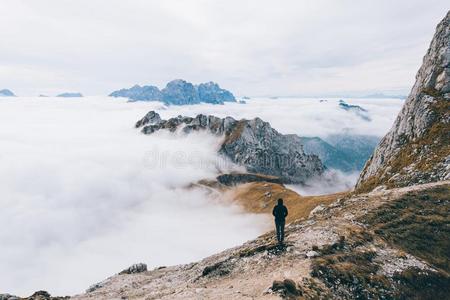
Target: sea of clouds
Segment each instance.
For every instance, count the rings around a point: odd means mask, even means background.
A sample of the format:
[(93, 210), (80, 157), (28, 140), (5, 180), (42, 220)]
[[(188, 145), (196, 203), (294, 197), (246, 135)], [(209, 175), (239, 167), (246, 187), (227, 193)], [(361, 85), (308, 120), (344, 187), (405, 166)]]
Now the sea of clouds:
[[(59, 295), (80, 293), (90, 285), (118, 272), (133, 263), (143, 262), (152, 267), (190, 262), (253, 238), (270, 228), (270, 216), (246, 214), (238, 207), (220, 201), (206, 191), (189, 187), (190, 183), (206, 178), (212, 178), (221, 171), (237, 168), (216, 154), (221, 139), (204, 133), (186, 136), (162, 132), (147, 137), (134, 128), (134, 123), (148, 111), (155, 108), (164, 119), (181, 114), (193, 116), (200, 113), (239, 118), (261, 117), (282, 133), (294, 133), (304, 136), (324, 136), (346, 130), (359, 134), (383, 135), (390, 127), (402, 104), (401, 100), (389, 99), (369, 100), (363, 99), (346, 101), (368, 109), (372, 122), (364, 121), (356, 115), (339, 109), (335, 98), (322, 103), (315, 99), (253, 99), (244, 104), (173, 106), (167, 107), (157, 102), (142, 102), (128, 103), (123, 99), (113, 99), (105, 97), (87, 97), (78, 99), (44, 98), (20, 98), (0, 99), (0, 271), (0, 291), (25, 296), (40, 288)], [(314, 182), (301, 193), (317, 194), (321, 192), (322, 184)], [(354, 181), (345, 176), (326, 192), (348, 187), (341, 182)]]

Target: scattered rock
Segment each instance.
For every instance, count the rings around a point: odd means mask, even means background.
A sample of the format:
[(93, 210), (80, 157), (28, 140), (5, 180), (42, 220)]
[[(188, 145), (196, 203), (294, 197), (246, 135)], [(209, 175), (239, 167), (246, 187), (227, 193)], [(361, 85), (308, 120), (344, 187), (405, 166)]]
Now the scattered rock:
[(120, 272), (119, 274), (133, 274), (137, 273), (146, 272), (147, 270), (147, 265), (143, 263), (136, 263), (138, 264), (134, 264), (128, 268)]
[(210, 266), (206, 266), (203, 270), (202, 275), (202, 277), (209, 276), (217, 276), (219, 277), (227, 275), (231, 273), (233, 268), (233, 263), (231, 259), (227, 259), (229, 260), (221, 261)]
[(308, 258), (312, 258), (316, 257), (320, 255), (317, 251), (311, 250), (312, 251), (308, 251), (306, 254), (307, 259)]
[(325, 211), (325, 205), (324, 207), (321, 203), (321, 205), (319, 205), (312, 210), (309, 215), (309, 218), (311, 218), (316, 215), (323, 211), (324, 209)]
[(302, 290), (293, 280), (289, 279), (285, 279), (284, 281), (274, 281), (271, 288), (273, 292), (276, 292), (280, 294), (283, 298), (288, 299), (298, 299), (298, 297), (302, 295)]

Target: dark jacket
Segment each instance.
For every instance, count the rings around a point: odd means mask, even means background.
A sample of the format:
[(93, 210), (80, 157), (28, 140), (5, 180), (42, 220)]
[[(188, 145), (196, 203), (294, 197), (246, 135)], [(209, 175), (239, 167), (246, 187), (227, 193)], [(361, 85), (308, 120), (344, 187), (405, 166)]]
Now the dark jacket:
[(277, 204), (273, 209), (273, 211), (272, 213), (275, 217), (275, 221), (284, 221), (287, 215), (288, 215), (288, 211), (286, 207), (282, 203), (281, 205)]

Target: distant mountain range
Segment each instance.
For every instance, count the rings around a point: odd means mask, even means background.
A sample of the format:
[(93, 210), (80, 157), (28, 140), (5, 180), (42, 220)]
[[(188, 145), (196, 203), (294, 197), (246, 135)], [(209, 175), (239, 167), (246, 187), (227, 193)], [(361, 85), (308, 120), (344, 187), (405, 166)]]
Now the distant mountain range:
[(80, 93), (75, 93), (70, 92), (66, 93), (63, 93), (56, 96), (59, 97), (72, 98), (75, 97), (82, 97), (84, 96)]
[(248, 172), (277, 177), (281, 183), (305, 183), (308, 179), (320, 176), (324, 170), (322, 163), (317, 155), (311, 154), (306, 154), (303, 150), (300, 138), (295, 134), (284, 135), (272, 128), (270, 124), (259, 118), (237, 120), (231, 117), (221, 118), (211, 115), (200, 114), (195, 117), (179, 116), (164, 120), (155, 111), (151, 111), (136, 123), (135, 127), (140, 128), (143, 133), (149, 135), (160, 130), (166, 130), (174, 132), (180, 129), (187, 134), (203, 130), (224, 138), (217, 152), (235, 163), (245, 167)]
[(366, 135), (360, 135), (347, 133), (330, 135), (323, 139), (316, 137), (301, 137), (301, 141), (305, 153), (310, 154), (316, 154), (328, 169), (336, 169), (345, 172), (361, 171), (365, 163), (370, 156), (377, 145), (380, 139), (379, 137)]
[(388, 98), (401, 99), (405, 99), (408, 97), (404, 95), (387, 95), (383, 93), (376, 93), (368, 95), (361, 97), (362, 98)]
[(3, 89), (1, 90), (0, 91), (0, 97), (14, 97), (15, 95), (11, 90), (7, 89)]
[(158, 87), (149, 85), (143, 86), (136, 85), (128, 89), (123, 89), (113, 92), (108, 96), (115, 97), (124, 97), (129, 99), (132, 101), (160, 101), (166, 104), (178, 105), (195, 104), (201, 103), (222, 104), (225, 102), (236, 102), (234, 95), (229, 91), (221, 88), (217, 83), (211, 82), (203, 83), (196, 85), (181, 79), (177, 79), (169, 82), (164, 89), (160, 90)]

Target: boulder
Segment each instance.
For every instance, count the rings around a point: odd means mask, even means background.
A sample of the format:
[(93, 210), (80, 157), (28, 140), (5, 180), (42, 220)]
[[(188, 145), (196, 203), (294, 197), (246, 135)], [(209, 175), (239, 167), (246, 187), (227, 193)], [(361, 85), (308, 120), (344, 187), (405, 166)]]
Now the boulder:
[(124, 270), (119, 273), (120, 275), (125, 274), (133, 274), (145, 272), (147, 271), (147, 265), (143, 263), (138, 263), (132, 265), (128, 268)]
[(162, 91), (162, 101), (167, 104), (183, 105), (188, 104), (197, 104), (201, 102), (197, 90), (193, 84), (188, 82), (181, 79), (170, 81)]

